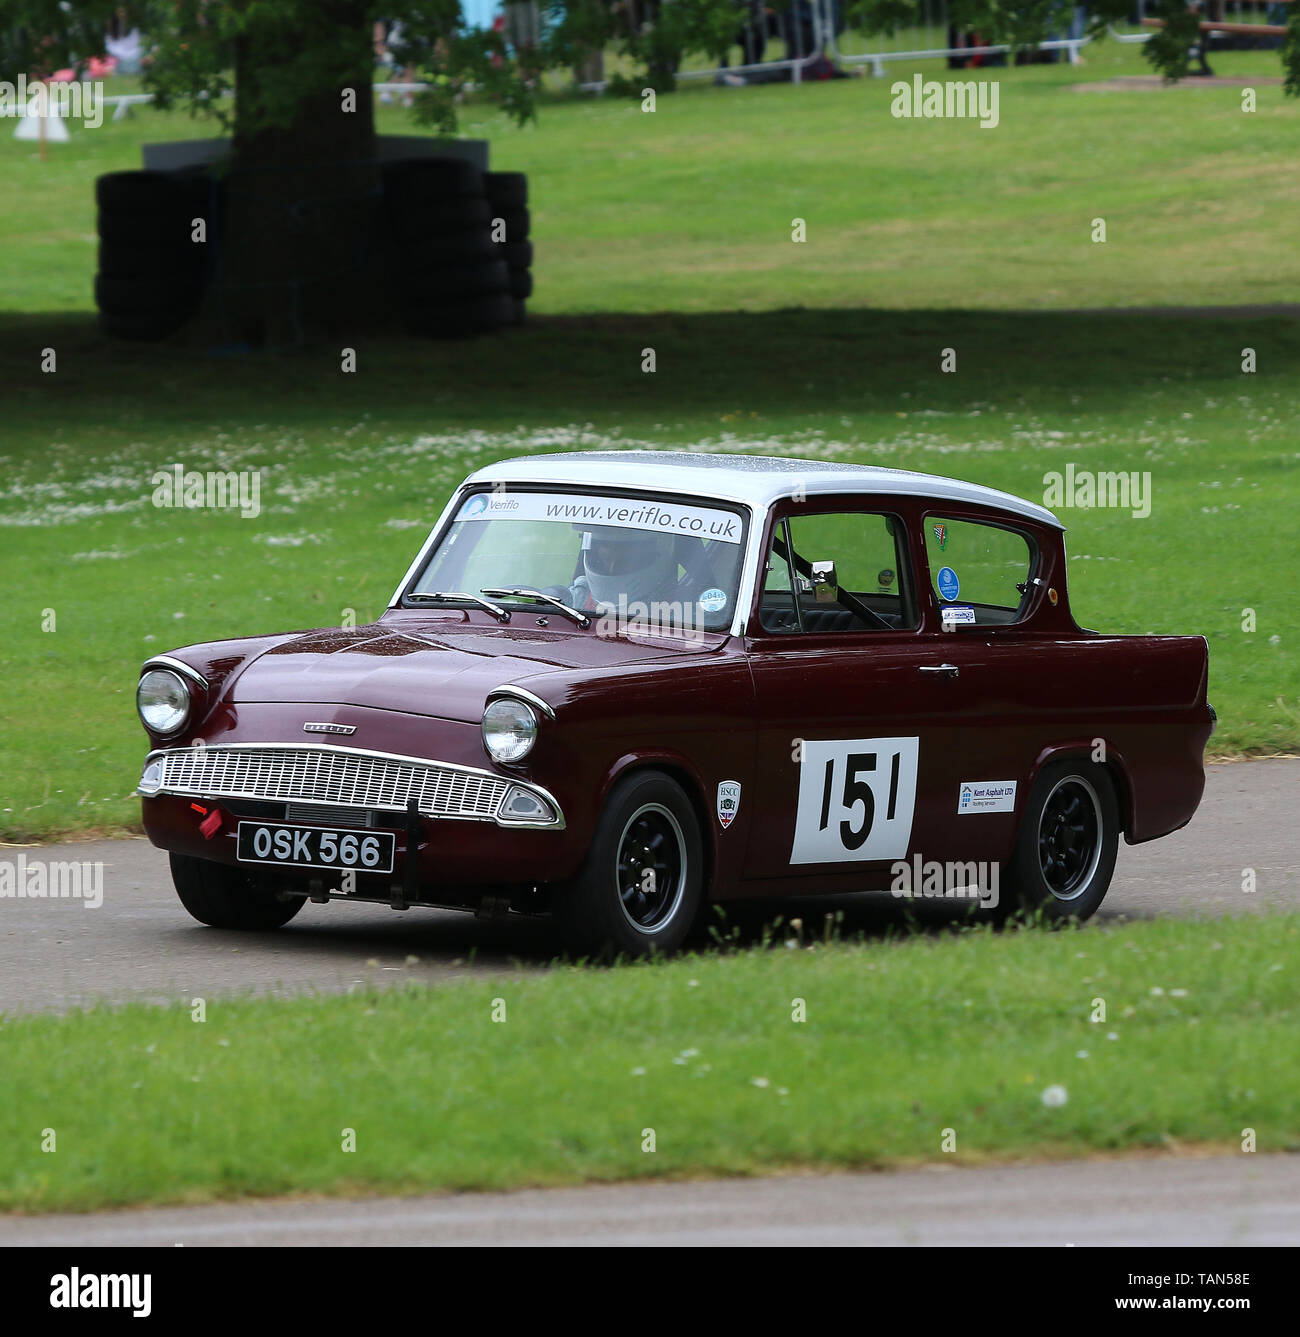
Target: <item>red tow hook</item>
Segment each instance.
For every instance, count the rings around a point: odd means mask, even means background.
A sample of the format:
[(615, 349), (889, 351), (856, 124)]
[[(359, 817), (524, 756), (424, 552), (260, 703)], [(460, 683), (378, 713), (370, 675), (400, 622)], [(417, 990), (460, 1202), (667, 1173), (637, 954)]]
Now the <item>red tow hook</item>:
[(199, 828), (205, 839), (210, 840), (221, 830), (224, 815), (220, 807), (214, 807), (200, 824)]

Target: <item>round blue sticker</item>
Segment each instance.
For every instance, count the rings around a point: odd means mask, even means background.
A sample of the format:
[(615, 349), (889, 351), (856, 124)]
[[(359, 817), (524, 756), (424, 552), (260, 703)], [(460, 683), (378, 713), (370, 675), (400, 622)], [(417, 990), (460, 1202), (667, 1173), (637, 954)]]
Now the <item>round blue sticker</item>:
[(723, 610), (727, 603), (727, 595), (721, 588), (712, 588), (703, 592), (697, 601), (701, 610), (707, 613), (714, 613)]
[(944, 566), (937, 572), (937, 585), (941, 598), (948, 601), (954, 600), (958, 597), (960, 586), (958, 578), (954, 570), (948, 566)]

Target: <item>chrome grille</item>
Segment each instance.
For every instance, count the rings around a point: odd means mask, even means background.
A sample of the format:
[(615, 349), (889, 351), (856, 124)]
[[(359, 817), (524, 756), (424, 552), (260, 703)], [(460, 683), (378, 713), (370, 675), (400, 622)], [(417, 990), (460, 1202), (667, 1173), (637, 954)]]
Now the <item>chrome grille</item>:
[(284, 815), (286, 821), (315, 825), (328, 824), (359, 827), (369, 826), (372, 813), (367, 810), (333, 805), (309, 803), (288, 803)]
[(163, 753), (162, 791), (182, 795), (328, 803), (344, 807), (405, 811), (411, 797), (415, 797), (420, 813), (432, 816), (494, 818), (511, 782), (486, 773), (325, 746), (218, 746), (177, 749)]

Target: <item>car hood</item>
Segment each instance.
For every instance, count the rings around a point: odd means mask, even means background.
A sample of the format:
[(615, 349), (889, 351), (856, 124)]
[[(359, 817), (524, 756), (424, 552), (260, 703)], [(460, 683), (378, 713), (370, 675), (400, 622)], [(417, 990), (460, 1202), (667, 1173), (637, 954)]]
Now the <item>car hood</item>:
[(284, 639), (251, 658), (236, 675), (226, 697), (232, 704), (276, 702), (349, 704), (435, 717), (478, 721), (490, 691), (508, 683), (522, 685), (535, 675), (560, 669), (603, 668), (680, 656), (716, 647), (725, 637), (710, 637), (706, 646), (659, 638), (599, 637), (589, 633), (451, 623), (449, 627), (398, 630), (384, 626), (320, 630)]

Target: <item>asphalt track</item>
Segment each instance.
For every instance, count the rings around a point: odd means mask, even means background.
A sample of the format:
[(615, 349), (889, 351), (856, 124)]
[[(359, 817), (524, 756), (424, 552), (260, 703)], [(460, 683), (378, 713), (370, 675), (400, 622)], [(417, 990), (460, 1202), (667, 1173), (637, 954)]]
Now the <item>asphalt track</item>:
[[(475, 973), (544, 968), (560, 950), (546, 922), (515, 917), (495, 923), (464, 913), (339, 904), (309, 905), (282, 931), (264, 934), (233, 934), (205, 928), (190, 919), (174, 896), (166, 856), (143, 839), (0, 849), (0, 862), (18, 859), (103, 861), (103, 904), (95, 910), (76, 900), (0, 899), (0, 1013), (65, 1010), (102, 1001), (170, 1001), (235, 993), (344, 992), (365, 982), (380, 985), (414, 978), (429, 983)], [(1097, 919), (1101, 923), (1175, 915), (1213, 916), (1300, 907), (1300, 758), (1207, 767), (1206, 795), (1190, 826), (1168, 837), (1133, 848), (1121, 844), (1115, 879)], [(731, 922), (752, 935), (775, 912), (801, 915), (809, 926), (829, 908), (845, 909), (847, 929), (876, 934), (904, 922), (905, 904), (886, 895), (796, 902), (729, 911)], [(946, 908), (918, 900), (912, 908), (922, 920), (940, 920)], [(1256, 870), (1256, 892), (1241, 890), (1245, 868)]]
[(1278, 1246), (1300, 1242), (1300, 1156), (1242, 1154), (1209, 1158), (1127, 1159), (970, 1169), (939, 1166), (910, 1171), (792, 1176), (700, 1183), (647, 1183), (397, 1199), (241, 1203), (46, 1217), (0, 1217), (0, 1246), (152, 1246), (510, 1245), (525, 1246), (822, 1246), (845, 1245), (969, 1246)]
[[(1137, 1158), (971, 1169), (944, 1166), (883, 1174), (804, 1175), (710, 1183), (646, 1183), (500, 1194), (312, 1202), (257, 1202), (48, 1217), (0, 1217), (0, 1245), (43, 1244), (237, 1245), (371, 1244), (668, 1245), (1300, 1245), (1300, 1156), (1242, 1156)], [(485, 921), (463, 914), (333, 904), (307, 907), (287, 929), (273, 934), (225, 934), (190, 922), (171, 889), (165, 856), (142, 840), (0, 849), (0, 859), (104, 861), (104, 904), (93, 910), (74, 900), (0, 899), (0, 1012), (66, 1010), (102, 1000), (170, 1001), (232, 993), (339, 992), (358, 986), (544, 968), (558, 949), (544, 920)], [(1097, 921), (1105, 925), (1172, 915), (1207, 917), (1300, 908), (1300, 759), (1211, 766), (1202, 807), (1189, 828), (1157, 842), (1121, 849), (1115, 880)], [(876, 934), (902, 922), (903, 905), (886, 896), (753, 907), (732, 920), (753, 935), (772, 912), (801, 913), (809, 924), (827, 908), (846, 908), (848, 929)], [(1243, 891), (1243, 869), (1255, 869), (1256, 891)], [(944, 910), (922, 904), (922, 918), (941, 919)]]

